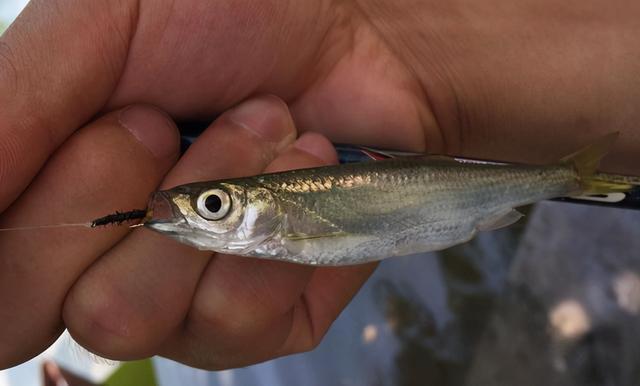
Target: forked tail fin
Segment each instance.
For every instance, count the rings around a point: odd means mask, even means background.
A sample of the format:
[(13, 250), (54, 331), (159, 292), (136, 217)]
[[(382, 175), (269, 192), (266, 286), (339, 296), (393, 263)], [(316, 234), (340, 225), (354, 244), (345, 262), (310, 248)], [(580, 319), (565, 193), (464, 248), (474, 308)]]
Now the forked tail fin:
[(618, 137), (620, 133), (613, 133), (605, 136), (595, 143), (564, 158), (560, 162), (572, 165), (576, 171), (583, 189), (581, 193), (586, 195), (603, 194), (618, 192), (629, 192), (634, 186), (626, 181), (602, 178), (605, 174), (597, 174), (597, 169), (600, 163)]

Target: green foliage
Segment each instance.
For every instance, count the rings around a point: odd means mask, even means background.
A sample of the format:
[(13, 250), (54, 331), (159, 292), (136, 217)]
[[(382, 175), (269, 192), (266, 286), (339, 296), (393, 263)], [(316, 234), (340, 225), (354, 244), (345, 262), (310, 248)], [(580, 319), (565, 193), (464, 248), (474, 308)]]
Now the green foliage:
[(0, 21), (0, 36), (3, 33), (8, 26), (9, 25), (5, 22), (1, 20)]
[(156, 386), (157, 384), (153, 367), (150, 359), (124, 363), (120, 368), (105, 381), (104, 386)]

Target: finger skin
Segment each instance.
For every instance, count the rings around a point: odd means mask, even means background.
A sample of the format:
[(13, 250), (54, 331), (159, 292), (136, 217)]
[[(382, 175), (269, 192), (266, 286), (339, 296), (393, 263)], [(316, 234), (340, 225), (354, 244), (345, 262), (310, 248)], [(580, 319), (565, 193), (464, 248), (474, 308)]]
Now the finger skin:
[[(123, 113), (116, 112), (98, 120), (79, 131), (59, 149), (28, 189), (0, 218), (0, 227), (85, 222), (92, 218), (119, 210), (143, 206), (150, 192), (154, 189), (175, 160), (179, 152), (177, 130), (167, 116), (152, 108), (139, 106), (128, 109)], [(127, 233), (125, 226), (99, 229), (63, 228), (0, 233), (0, 319), (4, 321), (0, 334), (0, 369), (17, 364), (37, 354), (48, 346), (62, 330), (61, 309), (65, 295), (74, 282), (91, 263)], [(153, 138), (152, 150), (141, 143), (150, 131)], [(135, 133), (129, 131), (119, 119), (125, 115), (129, 117), (126, 123)]]
[[(188, 310), (201, 274), (211, 256), (211, 252), (202, 252), (146, 229), (138, 229), (110, 251), (87, 271), (70, 292), (64, 307), (64, 319), (71, 333), (79, 343), (100, 355), (115, 359), (135, 359), (154, 355), (170, 335), (180, 329)], [(295, 139), (295, 129), (286, 106), (281, 100), (271, 96), (262, 96), (248, 101), (220, 117), (194, 144), (167, 176), (161, 187), (168, 188), (184, 183), (257, 174), (285, 147)]]
[(99, 111), (108, 99), (108, 95), (115, 86), (125, 62), (129, 39), (113, 39), (117, 31), (126, 37), (131, 31), (136, 9), (132, 1), (104, 2), (88, 2), (81, 0), (33, 0), (26, 8), (20, 17), (0, 38), (0, 139), (0, 211), (7, 207), (24, 189), (49, 157), (64, 140)]
[(349, 267), (321, 267), (317, 268), (307, 286), (299, 302), (295, 307), (294, 319), (287, 339), (278, 352), (273, 357), (309, 351), (318, 345), (332, 324), (378, 266), (377, 262), (367, 264)]

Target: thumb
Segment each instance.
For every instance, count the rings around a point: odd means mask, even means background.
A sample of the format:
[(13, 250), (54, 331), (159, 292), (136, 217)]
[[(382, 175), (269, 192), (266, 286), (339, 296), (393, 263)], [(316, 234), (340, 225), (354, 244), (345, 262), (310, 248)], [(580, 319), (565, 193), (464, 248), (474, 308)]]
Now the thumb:
[(54, 150), (71, 134), (100, 110), (115, 86), (124, 65), (136, 15), (136, 1), (120, 1), (90, 2), (82, 0), (32, 0), (16, 21), (0, 38), (0, 211), (4, 210), (26, 187)]

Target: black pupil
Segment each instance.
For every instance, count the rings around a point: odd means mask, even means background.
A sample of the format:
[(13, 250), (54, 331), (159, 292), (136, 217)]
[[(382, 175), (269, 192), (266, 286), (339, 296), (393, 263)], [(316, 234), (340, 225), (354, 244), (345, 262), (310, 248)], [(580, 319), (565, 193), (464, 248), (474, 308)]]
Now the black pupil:
[(205, 206), (211, 213), (215, 213), (219, 212), (222, 206), (222, 201), (218, 195), (211, 195), (206, 198), (205, 202)]

